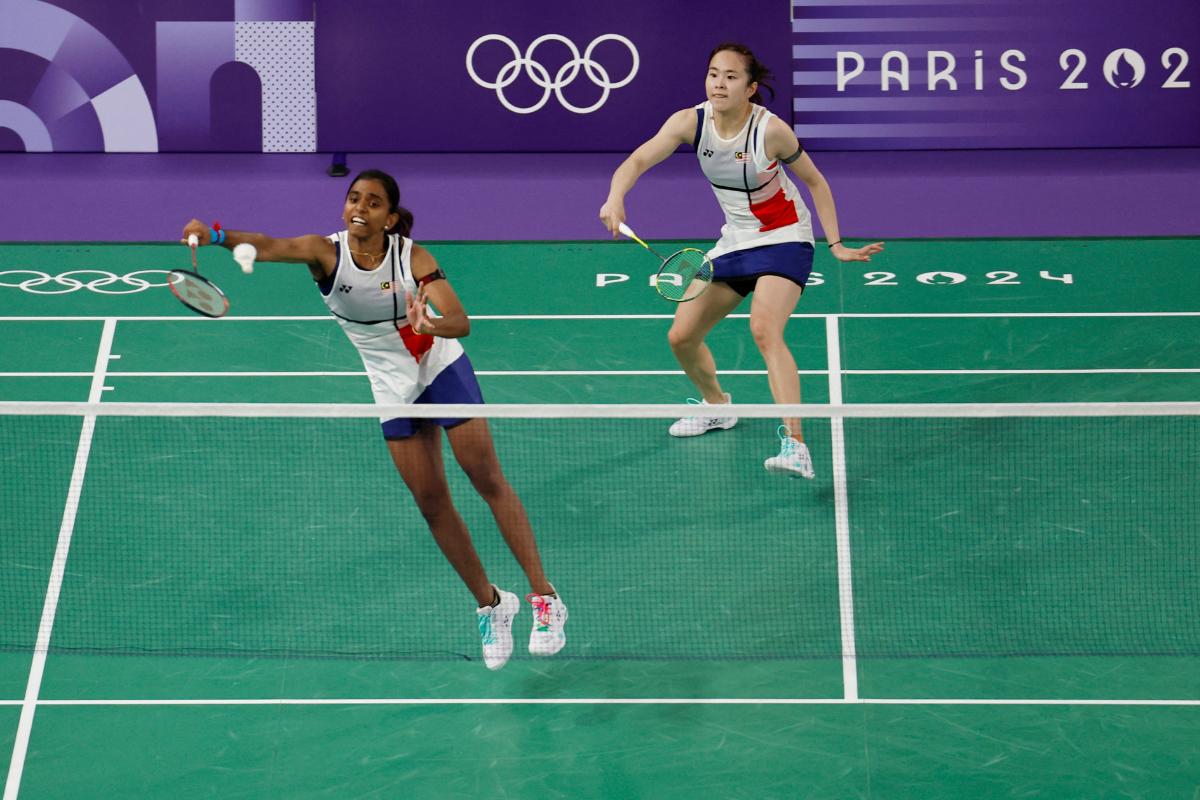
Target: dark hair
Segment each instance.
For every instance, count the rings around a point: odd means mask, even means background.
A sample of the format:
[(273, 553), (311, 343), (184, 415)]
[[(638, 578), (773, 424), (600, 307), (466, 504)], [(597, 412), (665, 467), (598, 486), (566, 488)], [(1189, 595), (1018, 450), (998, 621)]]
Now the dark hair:
[(730, 51), (745, 57), (746, 67), (751, 83), (757, 83), (760, 89), (749, 100), (754, 103), (763, 104), (761, 89), (767, 89), (773, 101), (777, 94), (769, 82), (775, 77), (766, 66), (759, 62), (751, 50), (743, 44), (732, 42), (725, 42), (715, 47), (708, 57), (708, 64), (719, 52)]
[(400, 199), (400, 191), (396, 180), (389, 174), (377, 169), (367, 169), (355, 176), (350, 185), (351, 189), (359, 180), (374, 180), (380, 182), (384, 187), (388, 200), (388, 213), (398, 213), (401, 219), (385, 233), (396, 233), (406, 237), (410, 235), (414, 220), (412, 212), (399, 205)]

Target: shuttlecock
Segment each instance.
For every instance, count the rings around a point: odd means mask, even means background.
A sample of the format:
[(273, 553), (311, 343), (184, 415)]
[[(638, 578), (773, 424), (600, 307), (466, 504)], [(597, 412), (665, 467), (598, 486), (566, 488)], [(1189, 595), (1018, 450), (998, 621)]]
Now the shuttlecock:
[(257, 251), (253, 245), (248, 243), (243, 243), (236, 245), (232, 252), (234, 260), (238, 263), (245, 274), (249, 274), (253, 272)]

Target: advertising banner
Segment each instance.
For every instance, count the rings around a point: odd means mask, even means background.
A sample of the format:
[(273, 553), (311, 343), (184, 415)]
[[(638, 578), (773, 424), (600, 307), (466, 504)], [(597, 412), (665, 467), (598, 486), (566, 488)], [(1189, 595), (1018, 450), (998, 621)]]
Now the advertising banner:
[(938, 0), (793, 0), (793, 109), (796, 134), (813, 149), (888, 149), (1200, 146), (1200, 4), (1192, 0)]

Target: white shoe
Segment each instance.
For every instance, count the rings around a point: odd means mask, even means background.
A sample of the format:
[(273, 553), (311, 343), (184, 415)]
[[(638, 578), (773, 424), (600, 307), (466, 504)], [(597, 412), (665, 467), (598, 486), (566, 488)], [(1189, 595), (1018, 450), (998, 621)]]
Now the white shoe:
[(531, 594), (526, 599), (532, 604), (534, 620), (529, 643), (529, 653), (538, 656), (548, 656), (553, 655), (562, 649), (566, 640), (564, 629), (568, 616), (568, 609), (558, 596)]
[(497, 670), (503, 667), (509, 659), (513, 650), (512, 624), (521, 607), (517, 595), (493, 587), (501, 600), (496, 606), (484, 606), (477, 609), (478, 621), (482, 644), (485, 665), (492, 670)]
[[(731, 416), (726, 417), (712, 416), (697, 416), (682, 418), (673, 423), (669, 429), (669, 435), (677, 437), (689, 437), (701, 435), (711, 430), (732, 428), (738, 421), (737, 417)], [(688, 402), (695, 405), (710, 406), (706, 401), (689, 398)], [(725, 393), (725, 404), (731, 403), (731, 397), (729, 393)]]
[(790, 477), (811, 479), (815, 477), (810, 454), (806, 445), (792, 438), (786, 426), (780, 426), (779, 431), (781, 442), (779, 454), (764, 460), (764, 467), (769, 472), (786, 474)]

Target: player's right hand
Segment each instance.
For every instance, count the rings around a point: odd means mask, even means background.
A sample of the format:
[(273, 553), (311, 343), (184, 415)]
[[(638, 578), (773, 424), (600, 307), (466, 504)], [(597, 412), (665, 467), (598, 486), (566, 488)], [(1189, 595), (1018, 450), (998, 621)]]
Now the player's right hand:
[(188, 237), (193, 234), (197, 236), (200, 245), (202, 246), (211, 244), (211, 231), (208, 225), (196, 219), (193, 219), (184, 226), (180, 242), (183, 244), (188, 244)]
[(602, 223), (610, 232), (615, 240), (618, 236), (619, 228), (620, 224), (624, 222), (626, 217), (623, 201), (610, 198), (604, 204), (600, 210), (599, 216)]

